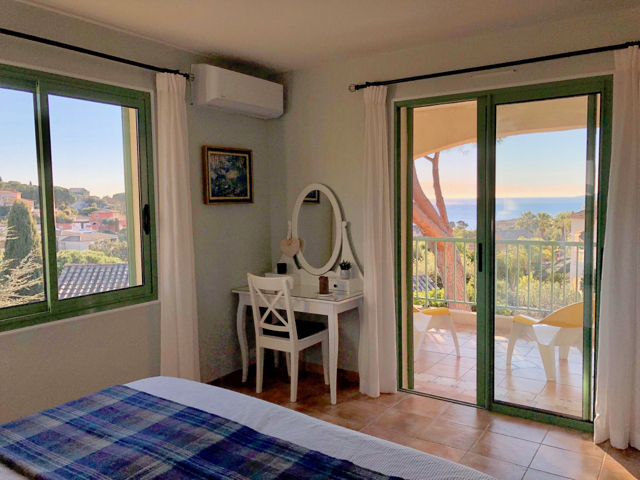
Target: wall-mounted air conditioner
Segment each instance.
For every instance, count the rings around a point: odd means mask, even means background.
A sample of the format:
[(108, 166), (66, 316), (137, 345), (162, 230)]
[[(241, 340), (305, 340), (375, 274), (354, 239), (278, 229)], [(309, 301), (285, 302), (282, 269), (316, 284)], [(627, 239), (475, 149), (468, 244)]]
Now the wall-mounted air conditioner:
[(236, 72), (205, 64), (195, 64), (190, 68), (195, 77), (192, 87), (193, 103), (197, 105), (206, 105), (224, 111), (261, 119), (270, 119), (280, 117), (283, 113), (283, 86), (279, 84)]

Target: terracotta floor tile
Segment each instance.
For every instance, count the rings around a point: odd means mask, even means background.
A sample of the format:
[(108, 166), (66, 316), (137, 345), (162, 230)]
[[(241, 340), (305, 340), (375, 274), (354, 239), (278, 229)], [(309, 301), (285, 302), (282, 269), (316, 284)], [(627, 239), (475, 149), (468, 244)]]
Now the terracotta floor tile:
[(390, 409), (375, 420), (373, 425), (403, 434), (411, 437), (415, 437), (422, 431), (432, 422), (432, 418), (420, 415), (413, 414), (395, 409)]
[[(334, 410), (341, 404), (347, 401), (348, 397), (338, 396), (336, 405), (332, 405), (330, 395), (322, 395), (320, 396), (312, 396), (300, 399), (298, 399), (294, 404), (302, 408), (310, 409), (318, 411), (322, 413), (327, 413), (332, 410)], [(290, 408), (287, 404), (286, 406)]]
[(387, 410), (387, 407), (372, 404), (367, 402), (355, 401), (350, 401), (340, 405), (334, 410), (328, 413), (333, 416), (359, 423), (367, 424), (372, 422), (383, 413)]
[(438, 419), (469, 426), (478, 429), (485, 429), (494, 419), (495, 415), (482, 409), (463, 405), (451, 404), (438, 418)]
[(512, 437), (537, 443), (541, 443), (549, 430), (549, 426), (541, 423), (509, 416), (498, 416), (494, 420), (487, 429), (493, 432)]
[(433, 455), (455, 462), (459, 462), (465, 454), (465, 451), (419, 439), (414, 439), (407, 445), (410, 447), (424, 452)]
[[(420, 388), (416, 388), (417, 391), (421, 391), (429, 394), (438, 396), (449, 399), (458, 399), (463, 394), (463, 390), (454, 386), (450, 386), (433, 383), (428, 383)], [(475, 402), (475, 398), (473, 401)]]
[(599, 478), (599, 480), (631, 480), (640, 478), (638, 472), (634, 473), (635, 469), (632, 467), (626, 466), (608, 457), (607, 457), (604, 462)]
[(420, 360), (426, 362), (433, 363), (435, 364), (443, 359), (448, 355), (441, 353), (432, 352), (421, 350), (415, 356), (414, 360)]
[(364, 428), (359, 432), (369, 435), (402, 445), (409, 446), (414, 439), (413, 437), (407, 436), (400, 433), (385, 429), (375, 425), (370, 425)]
[(424, 342), (420, 348), (421, 351), (432, 352), (442, 354), (446, 354), (444, 355), (451, 354), (456, 348), (452, 345), (430, 342)]
[(498, 480), (521, 480), (525, 473), (526, 469), (520, 466), (499, 461), (494, 459), (471, 453), (466, 453), (465, 455), (459, 463), (480, 471), (494, 477)]
[(466, 451), (472, 447), (482, 434), (483, 430), (476, 429), (463, 425), (436, 419), (422, 432), (417, 437), (421, 439)]
[(422, 373), (427, 371), (428, 369), (437, 364), (436, 362), (432, 362), (423, 360), (417, 360), (415, 361), (414, 362), (414, 374), (417, 373)]
[(522, 368), (521, 367), (512, 370), (511, 375), (518, 377), (541, 381), (546, 382), (547, 378), (544, 369), (536, 367), (534, 368)]
[(415, 395), (409, 395), (393, 407), (395, 409), (414, 414), (421, 415), (432, 418), (436, 417), (447, 408), (451, 405), (450, 403), (436, 399)]
[(471, 370), (465, 367), (459, 367), (442, 365), (439, 363), (429, 368), (425, 373), (433, 375), (455, 379), (458, 379)]
[(561, 429), (556, 427), (552, 427), (547, 434), (542, 443), (551, 446), (599, 458), (604, 458), (606, 451), (600, 446), (593, 443), (593, 434), (586, 433), (565, 429)]
[(461, 357), (464, 357), (473, 359), (477, 359), (477, 350), (474, 348), (470, 348), (460, 347), (460, 351)]
[(444, 365), (461, 367), (474, 368), (476, 365), (476, 358), (458, 357), (454, 354), (450, 354), (452, 355), (448, 355), (438, 363)]
[(480, 439), (476, 443), (470, 451), (472, 453), (523, 466), (527, 468), (538, 450), (539, 444), (503, 435), (490, 431), (486, 431)]
[(378, 397), (371, 397), (365, 394), (361, 393), (352, 397), (351, 400), (362, 401), (379, 405), (386, 406), (390, 406), (394, 405), (407, 396), (408, 394), (404, 392), (399, 392), (394, 394), (387, 394), (383, 393)]
[(321, 414), (320, 416), (316, 417), (324, 421), (353, 430), (358, 431), (362, 429), (367, 425), (365, 422), (361, 422), (338, 417), (327, 414)]
[(540, 394), (547, 386), (547, 382), (517, 377), (511, 375), (507, 375), (505, 379), (497, 386), (513, 390), (537, 394)]
[(544, 472), (532, 469), (528, 469), (523, 479), (524, 480), (564, 480), (568, 477), (563, 477)]
[(567, 385), (558, 384), (554, 382), (549, 382), (545, 387), (540, 393), (547, 396), (551, 396), (567, 400), (578, 402), (582, 401), (582, 389), (580, 388), (574, 387)]
[(598, 478), (602, 460), (598, 458), (568, 451), (545, 445), (541, 445), (533, 460), (530, 465), (530, 468), (578, 480), (594, 480)]
[(605, 463), (609, 470), (613, 470), (621, 472), (625, 471), (630, 473), (637, 478), (640, 478), (640, 452), (637, 450), (631, 447), (625, 450), (619, 450), (610, 446), (607, 450), (607, 455), (605, 459)]

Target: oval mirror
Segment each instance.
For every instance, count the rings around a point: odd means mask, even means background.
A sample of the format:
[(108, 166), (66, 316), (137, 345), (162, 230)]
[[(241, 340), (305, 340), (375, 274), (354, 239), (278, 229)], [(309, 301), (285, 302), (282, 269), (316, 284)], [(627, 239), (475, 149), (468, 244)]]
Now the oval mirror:
[(321, 275), (329, 271), (335, 264), (340, 253), (342, 237), (341, 232), (342, 217), (337, 199), (331, 190), (323, 184), (311, 184), (304, 188), (296, 200), (293, 213), (292, 232), (293, 237), (302, 239), (303, 247), (296, 256), (301, 266), (307, 271), (315, 275)]

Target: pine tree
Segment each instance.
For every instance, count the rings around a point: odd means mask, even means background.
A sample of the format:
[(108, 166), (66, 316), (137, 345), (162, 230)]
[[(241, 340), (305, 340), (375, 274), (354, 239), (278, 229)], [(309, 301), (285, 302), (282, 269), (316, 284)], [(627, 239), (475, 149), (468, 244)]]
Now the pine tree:
[(8, 232), (9, 232), (5, 245), (4, 259), (9, 260), (14, 260), (15, 264), (19, 263), (22, 259), (26, 257), (33, 251), (40, 256), (41, 248), (41, 242), (37, 230), (35, 222), (27, 206), (20, 201), (16, 201), (10, 209), (7, 221)]

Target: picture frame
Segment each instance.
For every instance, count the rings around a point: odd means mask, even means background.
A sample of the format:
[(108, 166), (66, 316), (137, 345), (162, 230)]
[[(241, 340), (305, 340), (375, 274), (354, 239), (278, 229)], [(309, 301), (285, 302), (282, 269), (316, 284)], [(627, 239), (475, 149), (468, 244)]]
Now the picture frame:
[(254, 203), (253, 178), (252, 150), (245, 149), (210, 146), (204, 145), (203, 150), (203, 173), (204, 203), (208, 205), (214, 204), (237, 203)]
[(303, 203), (308, 204), (320, 204), (320, 191), (318, 190), (313, 190), (304, 198)]

